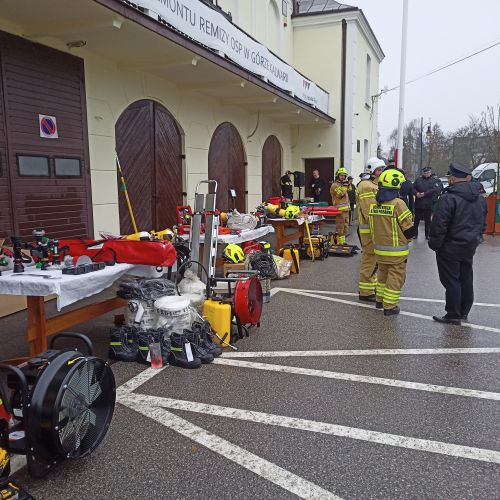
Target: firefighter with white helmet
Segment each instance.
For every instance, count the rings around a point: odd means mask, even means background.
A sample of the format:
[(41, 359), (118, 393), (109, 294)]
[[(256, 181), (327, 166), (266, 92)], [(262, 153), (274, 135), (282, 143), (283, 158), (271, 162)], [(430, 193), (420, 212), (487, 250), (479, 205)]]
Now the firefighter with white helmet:
[(376, 302), (377, 270), (377, 260), (374, 251), (370, 232), (369, 221), (369, 213), (370, 205), (376, 203), (376, 196), (378, 189), (378, 179), (385, 167), (385, 162), (377, 157), (369, 158), (364, 172), (366, 175), (358, 184), (356, 188), (356, 205), (358, 209), (359, 228), (358, 226), (359, 237), (362, 249), (359, 277), (359, 298), (361, 301), (372, 302)]
[(338, 244), (345, 244), (348, 224), (348, 216), (350, 209), (350, 204), (348, 194), (348, 183), (347, 178), (348, 172), (344, 167), (340, 167), (336, 174), (335, 180), (330, 189), (333, 203), (341, 213), (336, 216), (336, 231), (338, 235)]
[(378, 183), (379, 187), (376, 197), (376, 201), (370, 205), (369, 214), (369, 223), (374, 252), (377, 260), (378, 270), (378, 281), (376, 293), (376, 308), (384, 308), (384, 316), (398, 315), (400, 311), (398, 304), (402, 287), (405, 281), (407, 260), (409, 255), (409, 240), (414, 237), (413, 216), (404, 201), (398, 197), (401, 184), (405, 181), (405, 176), (401, 171), (393, 169), (386, 170), (380, 175)]

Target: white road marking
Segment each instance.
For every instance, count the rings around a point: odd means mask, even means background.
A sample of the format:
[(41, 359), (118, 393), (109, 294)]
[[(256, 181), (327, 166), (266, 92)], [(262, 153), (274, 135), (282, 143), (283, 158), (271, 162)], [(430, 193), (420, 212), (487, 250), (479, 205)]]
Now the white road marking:
[(323, 357), (346, 356), (375, 356), (398, 355), (445, 355), (468, 354), (500, 354), (500, 348), (429, 348), (415, 349), (410, 348), (406, 349), (370, 349), (348, 350), (330, 350), (296, 351), (271, 351), (249, 352), (225, 352), (223, 358), (265, 358), (288, 357)]
[(117, 388), (117, 393), (133, 392), (156, 375), (164, 370), (168, 367), (168, 365), (160, 369), (148, 368), (144, 370)]
[(156, 405), (155, 407), (153, 397), (130, 393), (119, 397), (119, 402), (141, 414), (182, 435), (254, 473), (303, 499), (316, 500), (341, 500), (341, 498), (326, 490), (230, 442)]
[(496, 401), (500, 401), (500, 393), (444, 386), (376, 377), (346, 373), (335, 372), (281, 365), (245, 361), (234, 359), (229, 359), (217, 358), (214, 362), (215, 364), (268, 371), (318, 377), (324, 378), (379, 385), (444, 394), (449, 395), (468, 397), (491, 400)]
[(130, 394), (118, 399), (123, 404), (140, 408), (141, 413), (153, 407), (161, 407), (173, 410), (179, 410), (233, 419), (318, 433), (364, 441), (413, 450), (493, 463), (500, 464), (500, 452), (491, 450), (399, 435), (333, 424), (260, 412), (195, 402), (137, 394)]
[[(329, 291), (321, 290), (302, 289), (292, 288), (278, 288), (273, 289), (277, 291), (276, 292), (280, 291), (293, 290), (303, 292), (319, 294), (336, 295), (345, 296), (349, 296), (358, 297), (358, 293), (348, 292)], [(441, 303), (445, 303), (445, 301), (441, 299), (418, 298), (412, 297), (401, 296), (400, 299), (401, 300), (420, 302)], [(500, 304), (488, 303), (475, 302), (473, 305), (475, 306), (486, 307), (500, 308)]]
[[(382, 314), (382, 310), (378, 310), (372, 305), (340, 299), (332, 297), (327, 297), (306, 292), (302, 292), (291, 289), (282, 288), (280, 291), (302, 296), (323, 300), (351, 305), (363, 308), (367, 308)], [(500, 329), (481, 325), (466, 323), (462, 323), (462, 326), (496, 333), (500, 333)], [(405, 311), (401, 311), (400, 314), (406, 316), (414, 317), (427, 320), (434, 321), (431, 316)]]

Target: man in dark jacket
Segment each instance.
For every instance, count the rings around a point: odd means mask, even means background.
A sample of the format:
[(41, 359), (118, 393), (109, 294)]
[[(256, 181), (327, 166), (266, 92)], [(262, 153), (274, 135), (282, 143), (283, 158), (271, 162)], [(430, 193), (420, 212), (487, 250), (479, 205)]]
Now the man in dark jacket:
[[(414, 202), (413, 185), (411, 181), (405, 180), (400, 187), (399, 194), (399, 198), (403, 200), (412, 213), (414, 212)], [(385, 169), (395, 169), (399, 170), (395, 164), (395, 160), (391, 158), (388, 161), (388, 165)], [(400, 170), (405, 176), (406, 177), (405, 171)]]
[(436, 256), (440, 280), (446, 291), (446, 315), (441, 317), (433, 316), (434, 320), (441, 323), (460, 325), (462, 320), (466, 321), (474, 300), (473, 285), (473, 257), (486, 226), (487, 209), (485, 199), (481, 196), (477, 183), (472, 183), (470, 171), (466, 168), (455, 163), (450, 165), (448, 174), (449, 178), (449, 186), (444, 191), (437, 205), (431, 225), (429, 247), (436, 252)]
[(280, 180), (281, 190), (281, 194), (287, 201), (291, 201), (293, 197), (293, 172), (287, 170)]
[(314, 202), (322, 201), (322, 195), (327, 185), (324, 179), (320, 175), (319, 170), (314, 170), (312, 173), (312, 178), (309, 184), (309, 186), (313, 194)]
[(417, 238), (419, 225), (422, 219), (425, 221), (425, 237), (428, 241), (431, 222), (433, 204), (437, 199), (440, 189), (439, 185), (435, 177), (433, 176), (431, 167), (426, 167), (422, 169), (422, 176), (416, 179), (413, 185), (413, 192), (415, 196), (415, 220), (414, 225)]

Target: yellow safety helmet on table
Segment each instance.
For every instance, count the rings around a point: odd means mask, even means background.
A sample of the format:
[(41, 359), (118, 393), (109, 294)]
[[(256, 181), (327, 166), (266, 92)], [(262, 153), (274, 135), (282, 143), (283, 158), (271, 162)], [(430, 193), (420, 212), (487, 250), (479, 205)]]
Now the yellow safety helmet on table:
[(381, 174), (379, 178), (379, 187), (390, 189), (399, 189), (402, 183), (406, 181), (404, 174), (400, 171), (396, 169), (388, 169)]
[(245, 258), (244, 252), (240, 246), (236, 244), (228, 244), (224, 249), (223, 253), (223, 257), (230, 262), (237, 264), (244, 262)]
[(294, 219), (298, 217), (300, 213), (300, 207), (293, 205), (289, 205), (285, 210), (285, 218), (290, 219)]

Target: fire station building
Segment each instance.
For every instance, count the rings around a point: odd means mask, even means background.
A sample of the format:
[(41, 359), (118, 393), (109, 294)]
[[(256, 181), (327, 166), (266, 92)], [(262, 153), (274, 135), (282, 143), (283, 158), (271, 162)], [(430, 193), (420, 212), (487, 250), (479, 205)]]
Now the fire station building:
[(361, 9), (329, 0), (134, 0), (0, 0), (0, 239), (13, 234), (28, 235), (36, 227), (43, 227), (53, 237), (95, 237), (102, 231), (121, 234), (131, 231), (130, 217), (118, 181), (115, 154), (119, 157), (140, 230), (162, 229), (175, 223), (175, 206), (191, 203), (198, 181), (209, 178), (219, 181), (218, 208), (228, 209), (228, 188), (237, 190), (236, 206), (241, 211), (250, 211), (270, 195), (279, 193), (279, 180), (284, 170), (306, 171), (306, 182), (316, 167), (327, 180), (332, 180), (334, 170), (343, 165), (356, 177), (367, 158), (377, 152), (377, 108), (372, 96), (378, 93), (379, 65), (384, 55)]

